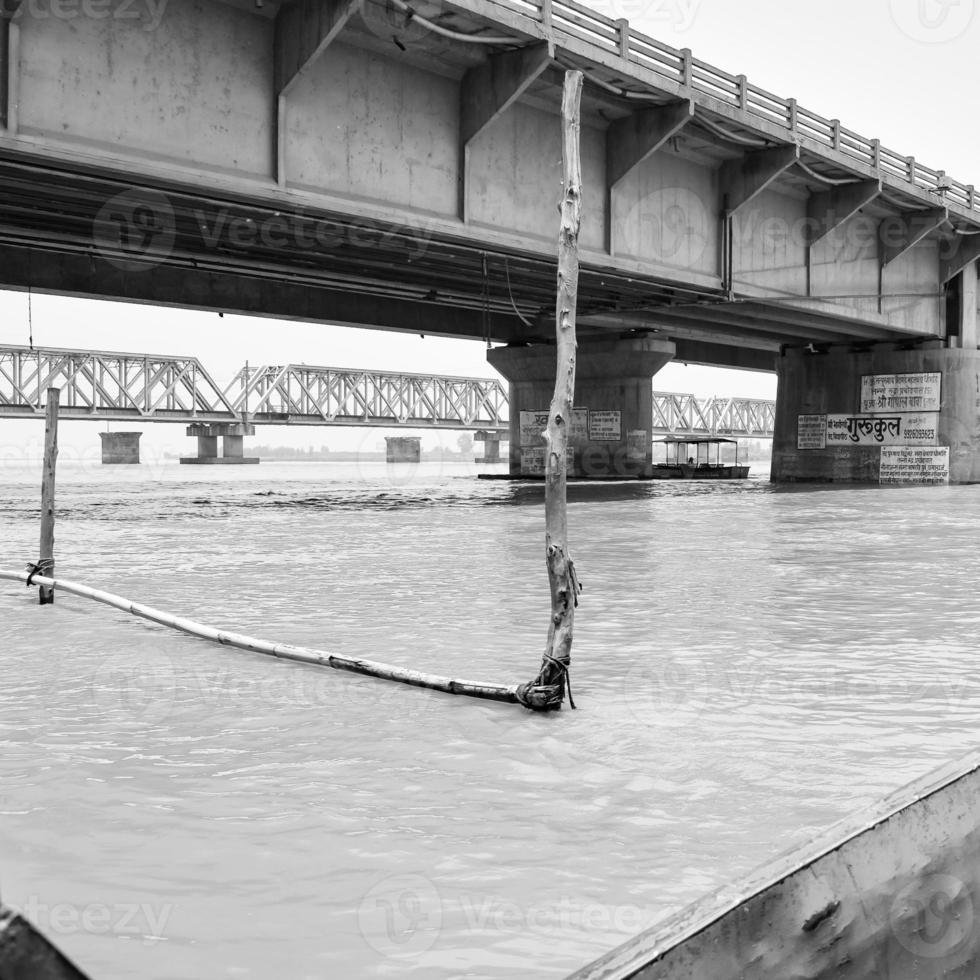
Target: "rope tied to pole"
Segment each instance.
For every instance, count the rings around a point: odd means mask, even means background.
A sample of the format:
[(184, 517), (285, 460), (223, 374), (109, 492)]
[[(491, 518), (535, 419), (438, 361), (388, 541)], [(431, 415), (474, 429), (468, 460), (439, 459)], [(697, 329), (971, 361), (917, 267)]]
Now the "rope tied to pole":
[(39, 574), (44, 575), (54, 567), (54, 559), (39, 559), (35, 563), (28, 562), (26, 566), (28, 574), (25, 584), (27, 588), (36, 583), (33, 582), (34, 577)]
[[(537, 711), (561, 710), (566, 689), (570, 708), (576, 710), (571, 688), (570, 673), (570, 663), (546, 653), (543, 658), (544, 662), (541, 672), (534, 681), (518, 686), (515, 693), (519, 703), (526, 708)], [(551, 684), (541, 683), (548, 666), (559, 670), (559, 682)]]

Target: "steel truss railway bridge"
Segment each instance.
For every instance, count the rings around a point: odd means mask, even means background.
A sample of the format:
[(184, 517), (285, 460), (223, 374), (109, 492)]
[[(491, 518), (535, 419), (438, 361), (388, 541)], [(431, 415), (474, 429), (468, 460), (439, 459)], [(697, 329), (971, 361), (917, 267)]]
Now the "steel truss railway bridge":
[[(180, 422), (204, 425), (251, 423), (327, 426), (371, 426), (440, 429), (476, 429), (505, 436), (508, 430), (508, 391), (497, 379), (450, 377), (292, 364), (243, 367), (223, 389), (197, 358), (102, 351), (0, 346), (0, 418), (43, 418), (48, 388), (60, 388), (60, 416), (71, 419), (148, 422)], [(689, 394), (654, 392), (651, 431), (655, 434), (723, 434), (760, 438), (772, 437), (775, 418), (774, 401), (731, 398), (698, 398)]]

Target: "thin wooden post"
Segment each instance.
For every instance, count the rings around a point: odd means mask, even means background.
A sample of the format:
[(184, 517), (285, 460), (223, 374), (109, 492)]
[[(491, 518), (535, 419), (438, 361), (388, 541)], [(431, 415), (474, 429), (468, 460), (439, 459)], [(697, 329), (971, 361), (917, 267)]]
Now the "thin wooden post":
[[(584, 75), (577, 70), (565, 73), (562, 107), (564, 193), (560, 208), (561, 220), (558, 242), (558, 283), (556, 309), (557, 358), (555, 387), (545, 434), (546, 450), (545, 490), (546, 558), (551, 594), (551, 613), (546, 647), (539, 673), (534, 681), (518, 689), (518, 697), (525, 706), (540, 711), (559, 710), (564, 700), (571, 657), (574, 615), (580, 589), (567, 543), (567, 508), (566, 503), (568, 430), (574, 402), (576, 351), (576, 306), (579, 265), (578, 240), (581, 216), (580, 106)], [(574, 708), (569, 684), (569, 701)]]
[[(46, 398), (45, 445), (42, 479), (42, 505), (38, 572), (52, 579), (55, 575), (54, 544), (56, 463), (58, 452), (57, 435), (60, 392), (59, 388), (48, 388)], [(39, 605), (54, 603), (54, 591), (52, 587), (39, 586)]]

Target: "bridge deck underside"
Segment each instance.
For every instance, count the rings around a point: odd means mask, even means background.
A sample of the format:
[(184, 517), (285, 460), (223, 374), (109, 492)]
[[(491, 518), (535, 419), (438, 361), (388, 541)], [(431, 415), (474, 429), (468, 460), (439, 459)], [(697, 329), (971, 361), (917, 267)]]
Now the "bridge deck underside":
[[(945, 336), (945, 288), (937, 236), (969, 259), (955, 233), (980, 224), (971, 193), (937, 173), (905, 160), (789, 103), (581, 8), (573, 17), (558, 2), (547, 24), (542, 4), (453, 0), (432, 11), (441, 34), (377, 1), (301, 0), (284, 4), (205, 3), (198, 12), (192, 0), (172, 0), (148, 47), (141, 25), (22, 19), (5, 37), (0, 63), (12, 80), (0, 117), (0, 286), (516, 343), (548, 341), (553, 335), (558, 142), (555, 122), (565, 68), (585, 70), (582, 139), (586, 184), (578, 304), (580, 337), (653, 330), (676, 343), (678, 359), (769, 370), (781, 344), (910, 339)], [(896, 220), (898, 242), (835, 243), (822, 236), (859, 219), (875, 229)], [(815, 221), (820, 234), (805, 241), (768, 241), (770, 218), (795, 232)], [(209, 76), (191, 97), (180, 72), (208, 56)], [(106, 96), (97, 106), (67, 80), (66, 64)], [(453, 34), (513, 37), (503, 46), (466, 44)]]

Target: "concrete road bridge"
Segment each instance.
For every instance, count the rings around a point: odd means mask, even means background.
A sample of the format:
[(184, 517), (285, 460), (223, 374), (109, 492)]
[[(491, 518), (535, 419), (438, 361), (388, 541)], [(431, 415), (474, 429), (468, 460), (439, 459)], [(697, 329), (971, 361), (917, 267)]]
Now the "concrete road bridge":
[[(50, 387), (59, 389), (59, 415), (66, 419), (148, 423), (189, 423), (188, 433), (206, 441), (201, 447), (214, 447), (217, 437), (227, 437), (225, 448), (241, 449), (240, 436), (253, 434), (256, 424), (475, 430), (487, 445), (488, 459), (498, 458), (499, 444), (509, 436), (508, 392), (497, 379), (453, 377), (291, 364), (243, 367), (223, 389), (196, 357), (0, 345), (0, 418), (43, 419)], [(685, 394), (653, 392), (653, 434), (725, 434), (761, 438), (772, 437), (775, 402), (732, 398), (699, 398)], [(110, 457), (125, 444), (128, 462), (138, 459), (138, 433), (112, 433)]]
[(947, 449), (947, 479), (980, 481), (980, 434), (974, 408), (980, 206), (974, 188), (796, 103), (570, 0), (178, 0), (158, 5), (61, 5), (5, 0), (0, 19), (0, 279), (2, 287), (490, 340), (490, 360), (510, 382), (511, 467), (516, 474), (538, 465), (538, 446), (521, 444), (520, 414), (546, 408), (553, 374), (554, 245), (560, 176), (559, 103), (563, 72), (573, 67), (586, 73), (581, 136), (585, 188), (581, 236), (579, 399), (594, 413), (618, 413), (618, 422), (580, 437), (595, 474), (646, 473), (653, 374), (670, 359), (780, 372), (780, 404), (774, 451), (776, 479), (867, 479), (880, 476), (883, 446), (827, 444), (834, 418), (866, 415), (935, 405), (934, 446)]

